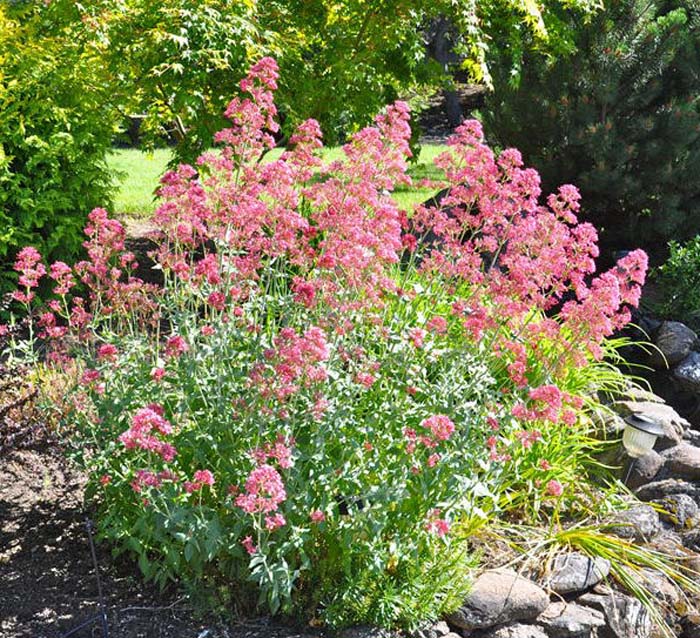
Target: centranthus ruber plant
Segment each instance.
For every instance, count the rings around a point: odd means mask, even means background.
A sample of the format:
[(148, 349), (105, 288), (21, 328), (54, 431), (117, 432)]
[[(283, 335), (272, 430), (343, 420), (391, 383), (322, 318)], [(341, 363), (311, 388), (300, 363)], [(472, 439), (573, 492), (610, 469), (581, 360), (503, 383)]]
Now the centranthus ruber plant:
[(596, 389), (595, 374), (578, 374), (602, 358), (606, 337), (629, 320), (629, 306), (636, 304), (647, 264), (644, 252), (632, 252), (609, 272), (595, 276), (596, 232), (590, 225), (577, 222), (578, 192), (566, 185), (541, 204), (538, 173), (523, 166), (517, 150), (496, 154), (485, 145), (478, 122), (460, 125), (439, 162), (450, 190), (439, 207), (420, 207), (410, 216), (399, 210), (389, 194), (406, 176), (410, 131), (407, 105), (397, 101), (343, 147), (344, 159), (327, 164), (320, 161), (321, 133), (313, 120), (301, 125), (279, 160), (260, 161), (274, 144), (276, 64), (267, 57), (253, 67), (226, 112), (232, 126), (216, 135), (222, 150), (201, 156), (196, 166), (183, 166), (163, 176), (153, 255), (164, 279), (159, 288), (137, 280), (135, 257), (124, 251), (124, 229), (101, 209), (91, 212), (85, 260), (71, 269), (62, 263), (44, 267), (30, 248), (17, 261), (23, 287), (15, 297), (30, 307), (34, 288), (47, 271), (56, 288), (46, 310), (33, 310), (48, 360), (77, 380), (66, 409), (77, 457), (91, 473), (91, 485), (100, 507), (100, 535), (138, 557), (143, 573), (163, 583), (172, 578), (244, 608), (256, 605), (340, 625), (356, 622), (409, 626), (457, 606), (472, 567), (465, 522), (481, 513), (508, 509), (513, 517), (535, 519), (578, 510), (575, 483), (585, 482), (590, 461), (586, 410)]

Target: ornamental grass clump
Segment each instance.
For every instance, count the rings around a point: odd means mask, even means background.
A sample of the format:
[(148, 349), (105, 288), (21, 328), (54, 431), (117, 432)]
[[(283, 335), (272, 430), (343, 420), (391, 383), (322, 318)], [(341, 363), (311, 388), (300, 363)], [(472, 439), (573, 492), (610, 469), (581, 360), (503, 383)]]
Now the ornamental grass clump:
[[(76, 380), (62, 407), (76, 458), (90, 473), (102, 537), (135, 556), (145, 575), (162, 583), (175, 579), (229, 609), (279, 611), (337, 626), (358, 622), (409, 627), (456, 607), (476, 562), (470, 551), (469, 522), (498, 513), (516, 523), (587, 514), (593, 444), (587, 410), (599, 385), (618, 379), (602, 362), (606, 337), (629, 320), (628, 307), (637, 303), (646, 268), (644, 252), (632, 252), (608, 272), (595, 276), (596, 231), (576, 219), (578, 192), (566, 185), (541, 205), (538, 173), (523, 167), (517, 150), (496, 154), (486, 146), (475, 120), (459, 127), (439, 161), (451, 190), (439, 208), (419, 207), (409, 218), (389, 197), (393, 187), (405, 183), (410, 132), (406, 105), (398, 101), (347, 143), (343, 159), (325, 165), (318, 158), (322, 135), (314, 121), (303, 123), (278, 161), (259, 162), (274, 144), (276, 64), (267, 57), (255, 65), (226, 111), (232, 126), (216, 135), (223, 148), (163, 176), (154, 257), (165, 281), (160, 288), (135, 279), (136, 258), (124, 250), (124, 229), (99, 208), (90, 214), (85, 262), (44, 266), (37, 252), (25, 248), (17, 262), (23, 288), (15, 296), (34, 317), (45, 361)], [(46, 309), (35, 309), (34, 288), (47, 272), (56, 292)]]

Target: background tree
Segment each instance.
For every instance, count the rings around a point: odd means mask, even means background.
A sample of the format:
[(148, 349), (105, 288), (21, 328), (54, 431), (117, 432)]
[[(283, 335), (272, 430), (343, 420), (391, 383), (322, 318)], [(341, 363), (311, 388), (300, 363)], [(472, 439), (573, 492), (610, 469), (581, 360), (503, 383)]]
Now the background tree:
[(608, 5), (607, 10), (585, 23), (569, 15), (576, 53), (551, 61), (529, 53), (518, 86), (511, 81), (508, 60), (492, 65), (494, 89), (484, 113), (487, 130), (500, 144), (519, 147), (527, 161), (540, 170), (547, 190), (559, 183), (573, 182), (581, 189), (586, 213), (602, 229), (608, 242), (665, 246), (667, 239), (689, 237), (700, 230), (700, 7), (687, 0), (616, 0)]
[[(108, 100), (109, 84), (101, 73), (101, 56), (83, 27), (76, 3), (65, 0), (55, 0), (44, 7), (31, 4), (0, 5), (0, 261), (11, 257), (18, 247), (32, 242), (54, 258), (67, 258), (80, 248), (83, 227), (87, 213), (92, 207), (109, 204), (111, 177), (104, 159), (114, 133), (114, 118)], [(0, 274), (0, 290), (7, 283)]]

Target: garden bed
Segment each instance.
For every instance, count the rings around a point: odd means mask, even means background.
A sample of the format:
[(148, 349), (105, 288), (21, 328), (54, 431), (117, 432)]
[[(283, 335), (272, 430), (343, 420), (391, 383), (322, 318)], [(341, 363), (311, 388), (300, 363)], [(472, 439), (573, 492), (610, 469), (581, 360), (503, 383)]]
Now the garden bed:
[[(99, 611), (98, 593), (85, 526), (85, 513), (82, 507), (84, 480), (81, 475), (67, 466), (60, 449), (46, 444), (32, 449), (12, 451), (3, 458), (0, 480), (0, 635), (4, 638), (57, 638)], [(144, 582), (135, 564), (123, 558), (112, 558), (108, 546), (97, 544), (97, 553), (107, 611), (110, 638), (166, 637), (211, 638), (293, 638), (301, 635), (292, 629), (270, 623), (265, 619), (232, 622), (226, 625), (211, 617), (196, 618), (190, 604), (174, 587), (162, 592)], [(77, 638), (99, 635), (99, 627), (95, 625), (77, 634)]]

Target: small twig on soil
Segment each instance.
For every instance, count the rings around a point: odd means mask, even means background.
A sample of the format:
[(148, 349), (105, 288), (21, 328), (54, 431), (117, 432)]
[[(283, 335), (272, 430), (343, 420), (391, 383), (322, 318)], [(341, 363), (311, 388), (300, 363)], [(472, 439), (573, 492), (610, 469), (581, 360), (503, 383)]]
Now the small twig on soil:
[(147, 611), (151, 612), (162, 611), (166, 611), (172, 609), (184, 600), (185, 600), (185, 597), (182, 597), (177, 600), (171, 604), (167, 606), (153, 607), (127, 607), (120, 610), (119, 609), (119, 613), (123, 613), (135, 611)]

